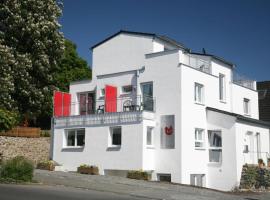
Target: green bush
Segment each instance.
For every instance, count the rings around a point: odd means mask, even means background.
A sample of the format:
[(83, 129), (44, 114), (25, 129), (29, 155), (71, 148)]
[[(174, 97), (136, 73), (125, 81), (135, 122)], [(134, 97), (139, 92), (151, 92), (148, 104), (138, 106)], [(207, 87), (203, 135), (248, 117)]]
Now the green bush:
[(258, 188), (262, 187), (269, 188), (270, 186), (270, 170), (265, 168), (260, 168), (256, 166), (246, 165), (244, 165), (241, 179), (241, 187), (247, 189)]
[(147, 172), (140, 170), (130, 170), (132, 171), (128, 171), (127, 176), (127, 178), (133, 179), (144, 180), (150, 180), (150, 176)]
[(0, 132), (9, 130), (13, 127), (17, 125), (19, 120), (19, 116), (16, 112), (5, 110), (7, 109), (0, 108)]
[(40, 135), (42, 137), (50, 137), (51, 133), (50, 130), (41, 130)]
[(13, 180), (18, 181), (22, 181), (27, 182), (32, 181), (34, 167), (32, 163), (23, 157), (22, 156), (18, 156), (3, 163), (0, 174), (1, 179)]
[(77, 172), (81, 174), (88, 174), (95, 175), (99, 175), (99, 168), (97, 166), (91, 165), (81, 164), (83, 165), (81, 165), (77, 168)]

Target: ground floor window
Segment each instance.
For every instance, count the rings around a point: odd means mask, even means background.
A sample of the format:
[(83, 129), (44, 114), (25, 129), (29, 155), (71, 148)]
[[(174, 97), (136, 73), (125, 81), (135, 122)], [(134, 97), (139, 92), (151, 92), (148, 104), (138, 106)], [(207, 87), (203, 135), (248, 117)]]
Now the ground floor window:
[(153, 127), (147, 127), (147, 139), (146, 137), (147, 141), (147, 146), (153, 146)]
[(190, 177), (190, 184), (195, 186), (204, 187), (205, 187), (205, 174), (191, 174)]
[(83, 147), (85, 144), (85, 129), (67, 129), (66, 131), (65, 129), (66, 142), (65, 146), (70, 147)]
[(222, 160), (222, 136), (221, 131), (214, 131), (210, 130), (209, 132), (208, 130), (208, 134), (209, 152), (209, 162), (220, 163)]
[(119, 126), (115, 126), (117, 127), (110, 127), (109, 145), (110, 146), (121, 146), (122, 142), (122, 128)]
[(171, 174), (157, 174), (158, 181), (165, 182), (171, 182)]

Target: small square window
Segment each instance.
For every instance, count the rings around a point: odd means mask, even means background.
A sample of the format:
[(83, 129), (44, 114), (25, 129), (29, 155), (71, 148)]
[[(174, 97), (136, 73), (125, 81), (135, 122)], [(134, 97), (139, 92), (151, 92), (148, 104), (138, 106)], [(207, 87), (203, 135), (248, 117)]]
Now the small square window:
[(204, 104), (202, 103), (204, 103), (204, 86), (202, 84), (196, 83), (195, 82), (194, 93), (194, 99), (196, 103)]
[(133, 89), (133, 86), (131, 85), (126, 85), (128, 86), (123, 86), (122, 89), (122, 94), (128, 94), (132, 93)]
[(110, 130), (110, 146), (121, 146), (122, 138), (122, 132), (121, 127), (111, 127)]
[(204, 129), (202, 129), (196, 128), (195, 131), (195, 148), (197, 149), (204, 148), (205, 144), (204, 146)]
[(147, 127), (147, 146), (153, 146), (153, 127)]
[(100, 91), (100, 97), (104, 97), (105, 95), (105, 89), (103, 87)]
[(250, 115), (250, 100), (246, 98), (244, 98), (243, 102), (244, 106), (243, 104), (244, 108), (244, 114), (246, 115)]

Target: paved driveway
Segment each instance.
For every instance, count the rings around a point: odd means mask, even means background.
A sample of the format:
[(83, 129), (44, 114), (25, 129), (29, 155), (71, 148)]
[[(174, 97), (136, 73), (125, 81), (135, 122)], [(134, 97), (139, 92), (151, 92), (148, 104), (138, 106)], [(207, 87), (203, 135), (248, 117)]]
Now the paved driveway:
[(200, 199), (205, 200), (212, 200), (216, 199), (221, 200), (230, 200), (234, 199), (239, 200), (258, 200), (256, 199), (264, 200), (262, 199), (269, 200), (270, 198), (270, 193), (265, 193), (257, 194), (251, 193), (239, 194), (225, 193), (207, 189), (203, 189), (189, 186), (181, 185), (176, 185), (164, 183), (152, 182), (128, 179), (126, 178), (107, 176), (103, 176), (83, 175), (75, 173), (57, 172), (52, 172), (40, 170), (35, 170), (35, 180), (36, 180), (47, 185), (62, 185), (66, 186), (92, 190), (95, 191), (106, 192), (110, 192), (116, 194), (121, 194), (128, 195), (134, 197), (148, 198), (155, 199), (167, 199), (196, 200)]

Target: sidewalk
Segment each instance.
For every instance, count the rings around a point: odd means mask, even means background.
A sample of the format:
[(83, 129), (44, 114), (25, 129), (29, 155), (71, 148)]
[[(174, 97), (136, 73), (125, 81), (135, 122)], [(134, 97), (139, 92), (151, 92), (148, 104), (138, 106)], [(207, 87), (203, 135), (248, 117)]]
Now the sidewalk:
[(46, 185), (63, 185), (69, 187), (81, 188), (99, 191), (103, 191), (121, 194), (124, 194), (137, 197), (142, 197), (152, 199), (156, 199), (163, 200), (161, 199), (172, 200), (180, 199), (183, 200), (213, 200), (211, 199), (226, 200), (237, 199), (241, 200), (248, 199), (270, 199), (270, 195), (269, 193), (258, 195), (260, 194), (234, 194), (215, 191), (214, 190), (204, 189), (188, 186), (180, 185), (176, 185), (167, 183), (153, 182), (129, 179), (120, 177), (106, 176), (83, 175), (75, 173), (59, 172), (53, 172), (41, 170), (35, 170), (34, 180), (42, 183)]

